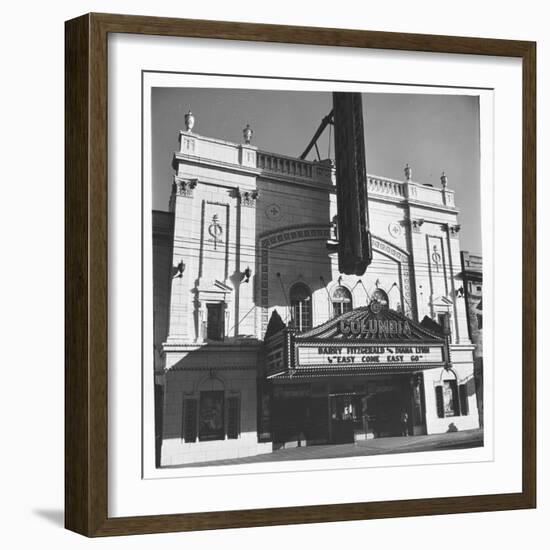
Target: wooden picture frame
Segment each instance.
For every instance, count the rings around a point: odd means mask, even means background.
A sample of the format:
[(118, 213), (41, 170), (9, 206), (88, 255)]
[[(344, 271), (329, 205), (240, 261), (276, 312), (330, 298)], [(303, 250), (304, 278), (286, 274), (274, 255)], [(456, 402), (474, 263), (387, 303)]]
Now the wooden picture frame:
[[(315, 28), (103, 14), (89, 14), (66, 22), (65, 171), (66, 352), (65, 357), (65, 527), (87, 536), (101, 536), (353, 520), (532, 508), (536, 506), (536, 242), (536, 46), (535, 42), (319, 28)], [(323, 505), (129, 517), (108, 517), (108, 457), (107, 364), (108, 285), (107, 142), (107, 38), (109, 33), (129, 33), (133, 34), (365, 48), (520, 58), (522, 63), (523, 115), (522, 157), (523, 275), (522, 456), (523, 488), (518, 493)]]

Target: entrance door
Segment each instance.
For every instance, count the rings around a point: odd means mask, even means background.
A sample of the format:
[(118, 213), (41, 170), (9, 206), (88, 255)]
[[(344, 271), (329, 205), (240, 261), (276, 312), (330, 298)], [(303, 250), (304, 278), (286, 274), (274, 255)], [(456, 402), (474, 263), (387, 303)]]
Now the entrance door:
[(402, 393), (399, 389), (376, 392), (375, 394), (368, 397), (367, 407), (369, 418), (369, 423), (372, 428), (375, 437), (396, 436), (401, 435), (401, 413), (403, 409), (403, 398)]
[(331, 443), (354, 443), (354, 433), (356, 429), (361, 429), (362, 425), (362, 408), (360, 396), (354, 395), (332, 395), (330, 399), (331, 435)]
[(308, 399), (303, 397), (291, 397), (293, 398), (277, 399), (273, 401), (273, 435), (275, 443), (289, 443), (294, 442), (299, 446), (304, 439), (307, 425), (308, 411)]

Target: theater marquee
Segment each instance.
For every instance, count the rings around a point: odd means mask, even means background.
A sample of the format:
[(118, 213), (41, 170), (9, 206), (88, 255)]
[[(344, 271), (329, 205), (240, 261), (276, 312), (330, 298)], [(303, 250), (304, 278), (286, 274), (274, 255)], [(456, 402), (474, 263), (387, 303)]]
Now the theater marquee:
[(357, 308), (308, 331), (300, 333), (289, 327), (267, 338), (265, 352), (267, 378), (306, 377), (342, 374), (387, 374), (419, 371), (448, 365), (448, 343), (443, 334), (434, 333), (430, 328), (388, 308), (386, 304), (373, 301), (369, 306)]
[(315, 366), (332, 367), (360, 365), (392, 365), (415, 364), (424, 366), (428, 364), (441, 365), (444, 361), (442, 345), (413, 345), (367, 346), (362, 344), (321, 346), (313, 344), (296, 344), (297, 358), (297, 367), (310, 367)]

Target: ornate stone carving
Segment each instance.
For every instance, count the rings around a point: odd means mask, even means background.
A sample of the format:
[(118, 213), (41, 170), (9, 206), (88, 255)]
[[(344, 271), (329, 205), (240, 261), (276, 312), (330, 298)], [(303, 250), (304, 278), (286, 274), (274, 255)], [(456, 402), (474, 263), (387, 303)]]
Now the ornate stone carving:
[(458, 237), (458, 234), (461, 228), (461, 225), (459, 224), (447, 224), (447, 228), (451, 237)]
[(208, 227), (208, 232), (214, 245), (214, 250), (217, 250), (217, 245), (223, 243), (223, 228), (219, 222), (219, 216), (216, 214), (214, 214)]
[(249, 124), (247, 124), (245, 128), (243, 130), (243, 137), (244, 141), (247, 145), (251, 143), (251, 139), (253, 134), (253, 130), (251, 128)]
[(410, 222), (411, 228), (413, 232), (418, 233), (420, 232), (420, 228), (423, 224), (425, 220), (423, 219), (411, 219)]
[(448, 184), (448, 178), (444, 171), (443, 170), (441, 177), (440, 176), (441, 185), (443, 189), (447, 189), (446, 188)]
[(434, 245), (432, 250), (431, 257), (432, 262), (435, 267), (435, 272), (439, 272), (440, 265), (442, 261), (442, 256), (438, 249), (436, 245)]
[(256, 201), (259, 197), (259, 193), (257, 190), (247, 191), (243, 191), (237, 188), (235, 195), (239, 197), (241, 206), (248, 207), (256, 207)]
[(412, 169), (409, 165), (408, 163), (407, 163), (404, 169), (405, 176), (405, 180), (408, 182), (410, 182), (412, 178)]
[(280, 221), (283, 216), (282, 208), (278, 204), (274, 203), (272, 203), (265, 208), (265, 213), (267, 218), (273, 221)]
[(197, 185), (199, 179), (183, 179), (176, 176), (175, 175), (173, 189), (174, 193), (180, 196), (188, 198), (193, 198), (193, 190)]
[(185, 121), (186, 131), (190, 133), (192, 130), (194, 126), (195, 122), (195, 118), (190, 109), (186, 115), (185, 115), (184, 119)]
[(388, 226), (388, 231), (391, 237), (395, 238), (399, 238), (402, 234), (402, 228), (400, 224), (396, 222), (390, 222)]

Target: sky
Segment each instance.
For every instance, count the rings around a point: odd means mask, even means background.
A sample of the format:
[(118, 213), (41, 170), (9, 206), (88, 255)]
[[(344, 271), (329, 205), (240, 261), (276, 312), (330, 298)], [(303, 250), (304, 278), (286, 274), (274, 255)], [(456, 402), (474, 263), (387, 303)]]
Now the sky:
[[(455, 191), (455, 202), (459, 210), (461, 249), (481, 255), (479, 128), (479, 104), (476, 95), (445, 95), (369, 93), (363, 94), (363, 105), (367, 170), (370, 174), (402, 180), (406, 162), (412, 167), (412, 181), (439, 186), (442, 170), (448, 177), (448, 187)], [(306, 147), (323, 118), (332, 108), (332, 94), (324, 92), (182, 88), (153, 88), (152, 93), (152, 133), (153, 209), (166, 211), (173, 178), (172, 157), (178, 146), (179, 131), (184, 129), (184, 116), (190, 108), (195, 116), (194, 133), (238, 143), (242, 143), (242, 129), (249, 123), (253, 131), (252, 144), (265, 151), (298, 157)], [(328, 127), (318, 142), (322, 159), (335, 154)], [(307, 158), (312, 161), (316, 154), (314, 148)]]

